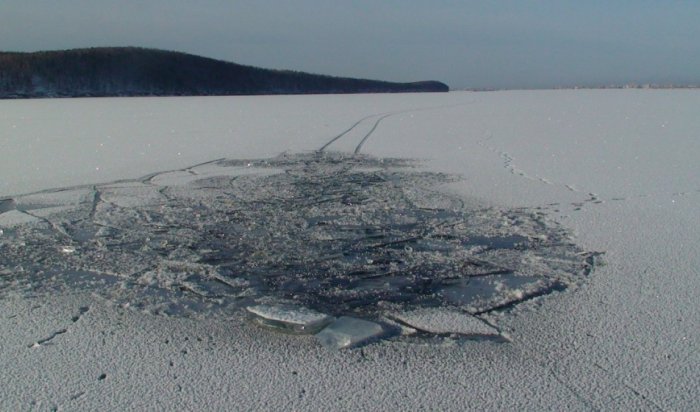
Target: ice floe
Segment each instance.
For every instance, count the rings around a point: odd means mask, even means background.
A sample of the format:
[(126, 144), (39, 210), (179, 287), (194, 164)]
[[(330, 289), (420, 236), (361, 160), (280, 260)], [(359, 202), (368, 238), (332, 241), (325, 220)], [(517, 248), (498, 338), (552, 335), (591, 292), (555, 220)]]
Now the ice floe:
[(345, 316), (341, 316), (332, 323), (317, 334), (316, 338), (324, 347), (334, 350), (342, 349), (358, 345), (380, 336), (384, 331), (381, 325), (371, 321)]
[(260, 305), (249, 306), (245, 308), (252, 316), (253, 320), (259, 325), (295, 334), (313, 334), (317, 332), (333, 320), (331, 316), (304, 307), (288, 304), (280, 304), (276, 305), (268, 304), (258, 304)]

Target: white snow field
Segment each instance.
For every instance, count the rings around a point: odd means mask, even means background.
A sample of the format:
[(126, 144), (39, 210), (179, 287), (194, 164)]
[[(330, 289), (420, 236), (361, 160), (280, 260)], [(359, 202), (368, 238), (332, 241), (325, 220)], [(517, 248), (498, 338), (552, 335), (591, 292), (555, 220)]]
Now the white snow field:
[[(389, 95), (15, 100), (0, 102), (0, 410), (252, 410), (695, 410), (700, 392), (700, 213), (700, 90), (569, 90)], [(323, 337), (279, 332), (246, 320), (246, 306), (275, 304), (275, 299), (310, 305), (338, 319)], [(346, 277), (333, 275), (328, 282), (280, 273), (264, 287), (265, 273), (282, 265), (323, 269), (324, 273), (355, 271), (364, 277), (349, 288)], [(324, 316), (304, 309), (286, 314), (279, 306), (257, 306), (274, 322), (310, 322)], [(342, 244), (361, 231), (366, 235), (358, 254), (338, 253), (334, 246), (319, 250), (317, 245)], [(355, 347), (329, 351), (328, 334), (347, 343), (373, 336)], [(431, 290), (421, 272), (441, 279)], [(380, 239), (371, 229), (392, 222)], [(240, 250), (233, 267), (220, 262)], [(237, 270), (251, 272), (247, 278), (226, 277)], [(346, 315), (360, 319), (345, 330)], [(307, 199), (300, 213), (299, 192)], [(449, 276), (466, 270), (467, 278)], [(463, 284), (478, 285), (477, 294)]]

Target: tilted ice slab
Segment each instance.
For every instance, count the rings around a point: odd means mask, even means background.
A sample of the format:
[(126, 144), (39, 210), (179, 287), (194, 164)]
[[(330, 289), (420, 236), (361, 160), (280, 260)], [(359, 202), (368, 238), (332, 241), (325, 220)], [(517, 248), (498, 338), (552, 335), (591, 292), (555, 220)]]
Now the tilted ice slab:
[(313, 334), (317, 332), (332, 321), (332, 317), (301, 306), (286, 304), (260, 304), (246, 307), (246, 310), (252, 315), (255, 322), (262, 326), (268, 327), (291, 333), (300, 334)]
[(377, 337), (381, 336), (384, 331), (381, 325), (374, 322), (369, 321), (352, 317), (342, 316), (329, 325), (316, 335), (316, 339), (325, 347), (329, 349), (336, 350), (347, 348), (359, 345)]

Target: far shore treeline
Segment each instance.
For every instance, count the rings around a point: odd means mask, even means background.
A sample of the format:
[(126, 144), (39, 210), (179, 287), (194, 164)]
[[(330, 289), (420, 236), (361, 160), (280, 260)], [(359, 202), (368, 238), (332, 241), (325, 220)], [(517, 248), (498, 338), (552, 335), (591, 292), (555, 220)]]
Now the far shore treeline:
[(336, 77), (292, 71), (263, 69), (177, 52), (129, 47), (113, 48), (94, 48), (26, 53), (14, 52), (0, 52), (0, 98), (85, 97), (120, 96), (172, 96), (292, 94), (365, 93), (435, 92), (449, 92), (448, 86), (438, 81), (425, 81), (409, 83), (400, 83), (372, 80)]

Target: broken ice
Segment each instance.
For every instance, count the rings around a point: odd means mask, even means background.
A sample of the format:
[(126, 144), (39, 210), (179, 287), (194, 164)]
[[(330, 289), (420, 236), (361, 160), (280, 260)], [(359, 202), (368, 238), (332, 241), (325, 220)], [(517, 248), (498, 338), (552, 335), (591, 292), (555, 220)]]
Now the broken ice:
[(278, 305), (261, 304), (247, 307), (246, 310), (251, 314), (254, 321), (262, 326), (268, 327), (290, 333), (297, 334), (312, 334), (317, 332), (333, 319), (329, 316), (315, 311), (311, 309), (299, 306), (286, 304)]
[(384, 332), (382, 326), (376, 323), (369, 321), (350, 317), (342, 316), (328, 326), (316, 335), (317, 340), (326, 348), (336, 350), (358, 345), (379, 336)]
[(66, 254), (70, 254), (75, 252), (76, 250), (75, 246), (66, 245), (61, 247), (61, 252)]
[[(314, 333), (333, 319), (323, 313), (378, 319), (387, 314), (387, 303), (399, 313), (411, 313), (412, 319), (403, 317), (403, 324), (416, 323), (416, 309), (449, 306), (475, 315), (491, 311), (579, 283), (593, 266), (565, 230), (546, 220), (539, 212), (467, 205), (466, 200), (435, 188), (456, 179), (447, 175), (416, 170), (408, 159), (384, 159), (328, 153), (315, 153), (256, 160), (218, 160), (184, 169), (150, 175), (139, 179), (26, 195), (0, 201), (0, 228), (4, 229), (0, 268), (21, 268), (24, 274), (35, 274), (32, 284), (43, 281), (71, 285), (68, 273), (110, 274), (125, 287), (99, 290), (111, 299), (160, 312), (166, 303), (183, 315), (206, 316), (215, 311), (239, 311), (249, 305), (248, 311), (255, 323), (289, 333)], [(375, 323), (344, 317), (320, 334), (319, 341), (336, 348), (357, 344), (382, 332), (382, 327)], [(469, 317), (442, 329), (422, 325), (423, 333), (470, 333)], [(94, 288), (94, 282), (83, 282), (85, 288)], [(149, 286), (138, 292), (132, 285)]]

